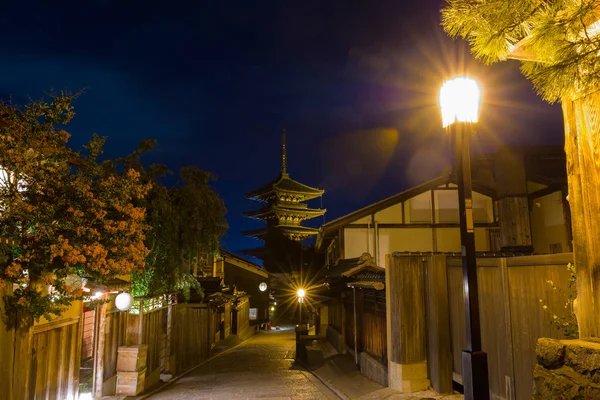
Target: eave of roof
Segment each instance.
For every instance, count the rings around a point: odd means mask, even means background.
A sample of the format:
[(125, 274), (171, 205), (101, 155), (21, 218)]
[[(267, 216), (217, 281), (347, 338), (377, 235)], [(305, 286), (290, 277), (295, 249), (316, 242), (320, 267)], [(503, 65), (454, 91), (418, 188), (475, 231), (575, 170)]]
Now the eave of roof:
[(251, 192), (246, 193), (245, 196), (250, 199), (261, 199), (266, 196), (273, 193), (278, 192), (297, 194), (303, 194), (306, 200), (308, 200), (320, 196), (324, 193), (324, 190), (311, 187), (295, 180), (291, 179), (287, 173), (281, 173), (278, 178), (264, 186)]
[(324, 209), (314, 209), (306, 207), (288, 207), (280, 205), (275, 206), (270, 204), (256, 210), (242, 213), (245, 216), (250, 218), (259, 219), (263, 219), (260, 217), (263, 217), (279, 213), (285, 214), (290, 215), (288, 214), (306, 215), (307, 217), (302, 219), (310, 219), (324, 214), (327, 211)]
[[(346, 215), (331, 221), (321, 226), (320, 234), (325, 236), (329, 233), (333, 232), (347, 224), (370, 215), (416, 196), (427, 191), (446, 184), (457, 184), (456, 179), (454, 175), (444, 175), (419, 185), (362, 208)], [(472, 186), (474, 191), (496, 199), (496, 192), (492, 189), (473, 182)]]

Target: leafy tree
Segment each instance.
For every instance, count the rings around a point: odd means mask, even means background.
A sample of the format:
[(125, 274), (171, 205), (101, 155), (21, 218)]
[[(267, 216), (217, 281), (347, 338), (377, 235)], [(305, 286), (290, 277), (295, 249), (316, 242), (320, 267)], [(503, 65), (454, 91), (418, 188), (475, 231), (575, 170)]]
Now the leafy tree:
[(580, 337), (600, 336), (600, 291), (596, 289), (600, 283), (600, 224), (595, 223), (600, 213), (600, 95), (600, 0), (567, 1), (563, 0), (548, 1), (536, 0), (447, 0), (447, 5), (442, 11), (442, 25), (451, 36), (459, 36), (468, 40), (475, 56), (489, 63), (514, 58), (522, 61), (521, 71), (529, 78), (540, 95), (549, 102), (562, 102), (565, 125), (565, 146), (569, 187), (568, 197), (572, 218), (574, 256), (577, 264), (577, 298), (573, 304), (577, 315)]
[(469, 41), (474, 55), (488, 64), (512, 57), (523, 59), (521, 70), (532, 82), (542, 97), (549, 102), (561, 101), (564, 97), (575, 97), (595, 91), (600, 87), (600, 63), (598, 59), (600, 48), (600, 25), (596, 22), (600, 16), (600, 0), (572, 1), (516, 0), (512, 1), (494, 0), (447, 0), (448, 5), (442, 11), (442, 24), (449, 35), (463, 37)]
[(141, 183), (139, 172), (110, 160), (98, 161), (106, 139), (96, 136), (79, 152), (68, 147), (69, 133), (63, 128), (74, 116), (73, 95), (62, 94), (52, 98), (51, 102), (35, 101), (23, 107), (0, 102), (0, 140), (3, 146), (0, 157), (0, 235), (15, 242), (12, 246), (3, 246), (0, 269), (0, 288), (8, 288), (8, 295), (4, 297), (6, 311), (5, 320), (10, 325), (26, 322), (51, 314), (58, 315), (75, 299), (81, 298), (83, 294), (77, 278), (85, 275), (101, 280), (135, 271), (142, 271), (148, 251), (144, 243), (148, 226), (145, 220), (145, 208), (134, 205), (148, 193), (150, 185)]
[(216, 178), (211, 174), (192, 166), (183, 167), (179, 173), (179, 181), (173, 188), (168, 188), (160, 182), (160, 178), (170, 173), (164, 166), (153, 165), (146, 172), (139, 161), (139, 155), (153, 147), (155, 141), (145, 141), (127, 163), (142, 171), (145, 181), (152, 183), (152, 188), (144, 203), (148, 211), (148, 223), (153, 227), (147, 238), (147, 245), (151, 250), (146, 260), (150, 268), (139, 274), (134, 274), (133, 278), (134, 288), (133, 293), (138, 296), (159, 295), (175, 291), (182, 291), (188, 295), (190, 289), (201, 290), (193, 271), (200, 271), (208, 256), (219, 253), (220, 237), (224, 235), (227, 229), (227, 224), (224, 217), (226, 210), (222, 200), (210, 185), (210, 181)]

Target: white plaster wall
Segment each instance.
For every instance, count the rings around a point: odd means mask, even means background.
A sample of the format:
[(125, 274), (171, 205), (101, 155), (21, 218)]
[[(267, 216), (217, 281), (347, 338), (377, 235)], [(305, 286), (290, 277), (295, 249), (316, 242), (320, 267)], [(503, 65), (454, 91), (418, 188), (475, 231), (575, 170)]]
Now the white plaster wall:
[(375, 214), (375, 219), (377, 223), (402, 223), (402, 203), (398, 203)]
[(385, 256), (396, 251), (421, 251), (425, 252), (429, 251), (433, 251), (433, 247), (432, 232), (431, 228), (379, 228), (379, 247), (378, 262), (380, 266), (385, 267)]
[[(363, 253), (368, 252), (368, 246), (369, 248), (368, 239), (368, 230), (365, 228), (347, 228), (343, 230), (344, 234), (344, 253), (342, 257), (347, 259), (361, 256)], [(372, 229), (371, 232), (372, 235)]]

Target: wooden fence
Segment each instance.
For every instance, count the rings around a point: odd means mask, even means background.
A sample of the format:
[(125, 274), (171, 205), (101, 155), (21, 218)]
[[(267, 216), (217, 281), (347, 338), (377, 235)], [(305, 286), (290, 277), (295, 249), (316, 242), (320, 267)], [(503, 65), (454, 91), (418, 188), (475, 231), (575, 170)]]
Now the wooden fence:
[(172, 336), (173, 340), (172, 344), (175, 356), (175, 369), (178, 373), (184, 371), (197, 364), (208, 357), (211, 346), (211, 341), (209, 337), (215, 335), (205, 328), (209, 325), (212, 314), (212, 310), (208, 308), (205, 304), (189, 303), (191, 304), (179, 304), (175, 307), (174, 320), (172, 331)]
[[(344, 289), (344, 296), (328, 303), (328, 323), (329, 329), (334, 329), (344, 341), (344, 345), (353, 352), (355, 348), (359, 352), (365, 352), (379, 361), (384, 365), (387, 365), (387, 342), (385, 296), (385, 292), (372, 289), (361, 289), (357, 288), (355, 296), (352, 289)], [(356, 301), (356, 326), (354, 319)], [(356, 329), (356, 347), (355, 344), (355, 327)], [(329, 338), (334, 341), (340, 338)]]
[[(157, 383), (161, 372), (166, 369), (173, 373), (180, 373), (206, 359), (217, 341), (226, 337), (231, 333), (235, 317), (235, 333), (244, 340), (254, 333), (249, 324), (249, 304), (247, 296), (240, 298), (235, 308), (229, 302), (218, 309), (203, 303), (178, 304), (166, 298), (136, 301), (130, 312), (121, 312), (116, 309), (113, 301), (103, 304), (86, 314), (88, 325), (92, 324), (94, 335), (85, 335), (90, 343), (83, 344), (83, 311), (81, 302), (76, 302), (63, 317), (54, 321), (42, 323), (16, 330), (0, 326), (0, 400), (47, 399), (76, 399), (79, 393), (80, 364), (83, 357), (93, 356), (93, 395), (99, 397), (115, 394), (118, 348), (124, 345), (147, 344), (145, 389)], [(4, 288), (0, 295), (9, 294), (8, 290)], [(0, 300), (0, 313), (3, 305)]]
[[(563, 319), (569, 311), (564, 309), (565, 300), (558, 291), (554, 291), (547, 281), (551, 281), (564, 292), (568, 294), (569, 273), (565, 265), (573, 261), (572, 253), (560, 254), (504, 258), (481, 258), (477, 259), (480, 314), (481, 318), (482, 348), (488, 355), (491, 395), (498, 399), (520, 400), (531, 399), (533, 384), (533, 369), (536, 362), (535, 350), (537, 339), (541, 337), (563, 338), (562, 332), (550, 324), (554, 314)], [(465, 346), (465, 320), (461, 262), (459, 258), (449, 258), (447, 264), (447, 272), (450, 312), (450, 328), (452, 341), (453, 369), (454, 380), (461, 382), (461, 353)], [(543, 303), (548, 306), (548, 311), (542, 308)]]
[(80, 355), (81, 318), (75, 317), (33, 327), (33, 342), (30, 389), (31, 399), (64, 399), (75, 398), (78, 391), (77, 385), (79, 378)]

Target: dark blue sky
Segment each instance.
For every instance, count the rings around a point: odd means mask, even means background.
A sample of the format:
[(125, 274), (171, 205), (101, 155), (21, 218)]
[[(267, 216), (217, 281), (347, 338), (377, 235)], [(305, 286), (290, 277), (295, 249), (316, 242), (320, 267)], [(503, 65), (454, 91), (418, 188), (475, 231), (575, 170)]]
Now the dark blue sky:
[(436, 104), (437, 91), (443, 79), (455, 73), (466, 71), (480, 79), (484, 93), (481, 130), (474, 143), (475, 150), (492, 150), (499, 145), (563, 144), (561, 107), (547, 105), (536, 97), (530, 84), (519, 74), (516, 61), (485, 67), (471, 58), (463, 42), (448, 39), (439, 26), (440, 1), (363, 0), (245, 1), (86, 1), (6, 2), (0, 14), (0, 28), (3, 43), (0, 52), (0, 96), (22, 102), (64, 88), (87, 91), (76, 103), (77, 116), (70, 128), (75, 146), (84, 143), (94, 132), (108, 136), (107, 152), (110, 157), (129, 153), (142, 138), (157, 137), (159, 145), (149, 161), (164, 163), (174, 170), (191, 163), (219, 175), (215, 186), (227, 204), (230, 230), (222, 245), (232, 251), (259, 245), (254, 240), (242, 237), (238, 231), (258, 227), (254, 221), (243, 219), (241, 212), (258, 207), (242, 195), (278, 176), (280, 165), (280, 129), (286, 126), (288, 133), (289, 172), (293, 178), (326, 190), (323, 202), (327, 221), (440, 174), (448, 162), (447, 145)]

